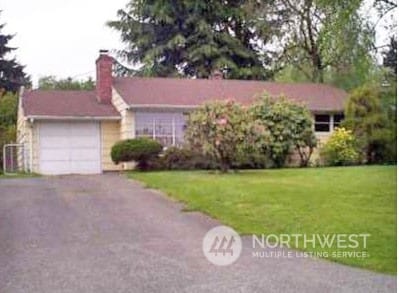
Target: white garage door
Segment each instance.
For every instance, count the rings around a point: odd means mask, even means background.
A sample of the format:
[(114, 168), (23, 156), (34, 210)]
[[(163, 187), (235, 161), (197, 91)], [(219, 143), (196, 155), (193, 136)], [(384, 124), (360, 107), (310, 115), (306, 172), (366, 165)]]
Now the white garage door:
[(39, 155), (40, 172), (43, 174), (57, 175), (58, 174), (93, 174), (101, 172), (100, 151), (100, 131), (98, 123), (76, 122), (44, 122), (40, 124), (39, 133), (39, 144), (40, 148)]

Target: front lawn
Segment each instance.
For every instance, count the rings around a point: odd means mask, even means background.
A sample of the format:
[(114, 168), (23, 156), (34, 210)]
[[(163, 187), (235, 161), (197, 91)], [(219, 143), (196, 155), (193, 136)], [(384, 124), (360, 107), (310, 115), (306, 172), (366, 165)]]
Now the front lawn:
[(381, 272), (396, 274), (396, 166), (367, 166), (365, 167), (319, 168), (241, 171), (234, 174), (215, 174), (205, 171), (168, 171), (143, 173), (131, 172), (128, 177), (142, 181), (149, 187), (159, 189), (176, 199), (185, 202), (188, 210), (198, 210), (217, 218), (223, 223), (232, 227), (242, 234), (319, 234), (356, 234), (365, 233), (370, 234), (367, 243), (368, 258), (350, 258), (332, 257), (330, 252), (340, 250), (335, 247), (328, 249), (318, 247), (309, 250), (299, 246), (299, 250), (320, 251), (329, 251), (328, 259)]

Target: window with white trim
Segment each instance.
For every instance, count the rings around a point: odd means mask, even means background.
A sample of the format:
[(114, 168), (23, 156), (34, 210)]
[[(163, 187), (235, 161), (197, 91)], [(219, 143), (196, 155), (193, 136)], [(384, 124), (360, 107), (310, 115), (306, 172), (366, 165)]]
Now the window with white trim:
[(316, 114), (314, 117), (314, 127), (316, 132), (330, 132), (330, 115), (328, 114)]
[(334, 114), (333, 117), (333, 122), (334, 130), (336, 127), (340, 127), (341, 122), (344, 120), (344, 115), (342, 114)]
[(175, 146), (182, 145), (184, 140), (185, 118), (184, 113), (152, 112), (135, 112), (135, 137), (146, 137), (151, 138), (160, 142), (164, 146)]

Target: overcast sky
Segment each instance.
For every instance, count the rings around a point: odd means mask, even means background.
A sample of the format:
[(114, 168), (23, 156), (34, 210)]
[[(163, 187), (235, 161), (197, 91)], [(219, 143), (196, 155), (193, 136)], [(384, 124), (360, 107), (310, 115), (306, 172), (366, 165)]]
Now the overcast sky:
[(0, 23), (6, 23), (3, 33), (17, 33), (10, 45), (19, 47), (15, 54), (20, 62), (26, 66), (26, 72), (31, 75), (35, 85), (39, 76), (48, 75), (55, 75), (59, 77), (78, 76), (78, 78), (84, 78), (88, 76), (85, 72), (94, 77), (95, 66), (94, 62), (98, 55), (98, 49), (111, 49), (122, 48), (119, 39), (119, 34), (106, 27), (105, 22), (116, 18), (116, 11), (125, 6), (128, 0), (115, 0), (109, 1), (87, 0), (1, 0), (0, 8), (2, 12), (0, 16)]
[[(105, 21), (116, 19), (117, 10), (125, 7), (129, 0), (32, 0), (1, 0), (0, 8), (2, 12), (0, 16), (0, 23), (7, 23), (3, 32), (16, 34), (10, 45), (17, 47), (16, 55), (21, 64), (26, 65), (26, 72), (31, 75), (35, 86), (40, 76), (49, 75), (54, 75), (58, 77), (75, 77), (80, 79), (89, 76), (94, 77), (95, 67), (94, 63), (100, 49), (115, 49), (123, 47), (119, 40), (119, 34), (105, 26)], [(379, 36), (379, 44), (386, 37)], [(372, 0), (367, 0), (370, 4)]]

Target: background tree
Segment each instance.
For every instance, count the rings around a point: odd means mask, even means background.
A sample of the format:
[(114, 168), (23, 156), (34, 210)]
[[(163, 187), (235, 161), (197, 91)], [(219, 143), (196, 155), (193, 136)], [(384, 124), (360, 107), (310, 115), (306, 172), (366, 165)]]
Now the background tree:
[(70, 77), (63, 79), (58, 79), (54, 76), (46, 76), (39, 78), (38, 87), (39, 89), (50, 90), (56, 89), (61, 90), (91, 90), (95, 88), (95, 84), (91, 77), (90, 77), (85, 80), (75, 80)]
[(6, 24), (0, 24), (0, 94), (3, 94), (8, 91), (17, 92), (22, 85), (30, 85), (30, 78), (25, 74), (24, 70), (24, 66), (20, 65), (17, 61), (15, 57), (10, 57), (10, 54), (18, 48), (9, 47), (9, 42), (15, 36), (8, 34), (4, 34), (2, 31)]
[(367, 163), (375, 163), (396, 162), (396, 122), (390, 121), (390, 112), (397, 110), (391, 109), (391, 105), (384, 105), (384, 94), (382, 89), (372, 86), (363, 86), (353, 91), (350, 96), (345, 111), (345, 120), (343, 125), (352, 131), (359, 143), (359, 146), (364, 156)]
[(383, 65), (388, 68), (396, 75), (397, 75), (397, 42), (396, 37), (391, 36), (389, 45), (387, 49), (383, 54)]
[[(280, 35), (276, 43), (280, 51), (278, 62), (279, 68), (295, 68), (299, 74), (304, 76), (304, 79), (314, 82), (326, 82), (325, 78), (328, 71), (348, 71), (348, 67), (360, 57), (367, 55), (371, 44), (369, 28), (358, 12), (362, 2), (361, 0), (342, 0), (338, 1), (320, 0), (275, 0), (273, 15), (281, 15), (284, 20), (280, 30)], [(266, 17), (261, 17), (261, 22)], [(265, 13), (271, 13), (268, 9)]]
[(396, 12), (397, 8), (397, 0), (374, 0), (374, 7), (377, 12), (379, 17), (375, 24), (376, 28), (378, 25), (380, 30), (383, 30), (382, 34), (390, 36), (387, 38), (383, 38), (386, 43), (379, 46), (376, 46), (376, 50), (381, 50), (383, 58), (383, 65), (390, 70), (395, 75), (390, 77), (396, 80), (397, 68), (397, 16)]
[(384, 18), (383, 17), (397, 8), (397, 1), (395, 0), (374, 0), (373, 6), (376, 8), (379, 13), (380, 18)]
[(264, 66), (270, 62), (268, 58), (260, 55), (259, 44), (256, 40), (257, 33), (254, 18), (245, 8), (248, 1), (237, 0), (217, 1), (187, 0), (182, 1), (162, 0), (145, 1), (141, 0), (131, 0), (126, 8), (118, 11), (118, 20), (108, 22), (108, 26), (120, 32), (122, 41), (126, 44), (126, 48), (119, 51), (119, 55), (129, 62), (140, 66), (134, 74), (149, 76), (180, 76), (208, 78), (215, 69), (224, 70), (227, 78), (253, 79), (263, 79), (269, 76)]
[(16, 95), (12, 93), (8, 92), (0, 97), (0, 171), (3, 167), (3, 147), (5, 144), (15, 142), (16, 136), (16, 127), (17, 115), (18, 99)]

